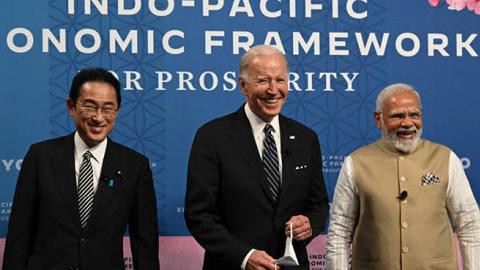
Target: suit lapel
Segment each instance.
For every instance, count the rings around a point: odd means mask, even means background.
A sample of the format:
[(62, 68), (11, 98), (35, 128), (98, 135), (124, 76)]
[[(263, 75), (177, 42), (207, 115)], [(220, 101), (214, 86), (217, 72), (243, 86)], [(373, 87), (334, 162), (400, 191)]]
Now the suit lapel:
[(74, 157), (74, 134), (72, 134), (64, 138), (64, 140), (60, 141), (56, 154), (53, 169), (54, 167), (55, 180), (58, 186), (60, 194), (63, 199), (65, 204), (72, 216), (76, 225), (80, 226), (80, 220), (78, 206), (78, 201)]
[(250, 124), (244, 110), (244, 105), (236, 112), (235, 117), (232, 122), (233, 129), (231, 135), (235, 145), (236, 145), (238, 151), (241, 155), (246, 161), (254, 173), (258, 182), (271, 202), (274, 203), (273, 199), (269, 194), (268, 187), (266, 182), (265, 175), (263, 169), (263, 164), (261, 158), (259, 154)]
[(289, 125), (284, 116), (279, 115), (279, 119), (281, 138), (281, 147), (282, 169), (282, 184), (281, 193), (279, 199), (281, 202), (283, 196), (285, 195), (289, 185), (293, 179), (292, 178), (294, 170), (293, 166), (294, 166), (292, 155), (293, 143), (295, 140), (295, 135)]
[(110, 207), (114, 207), (111, 202), (112, 202), (113, 196), (118, 187), (109, 187), (107, 181), (111, 180), (117, 182), (116, 186), (121, 179), (117, 179), (121, 176), (121, 170), (120, 170), (118, 161), (120, 157), (118, 156), (117, 145), (112, 141), (108, 137), (108, 141), (106, 150), (99, 179), (99, 181), (96, 192), (95, 192), (92, 210), (86, 229), (95, 227), (98, 222), (103, 218), (109, 215), (104, 214)]

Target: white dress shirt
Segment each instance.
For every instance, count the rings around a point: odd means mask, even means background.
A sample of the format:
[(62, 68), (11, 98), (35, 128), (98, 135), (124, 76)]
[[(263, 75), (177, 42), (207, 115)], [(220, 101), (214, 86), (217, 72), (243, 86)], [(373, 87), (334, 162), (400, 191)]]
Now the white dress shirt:
[[(447, 198), (446, 205), (452, 221), (456, 227), (456, 233), (459, 240), (463, 263), (463, 270), (480, 270), (480, 212), (471, 189), (460, 160), (455, 153), (451, 151), (449, 158), (449, 179), (447, 189)], [(359, 214), (359, 204), (358, 193), (352, 159), (349, 155), (345, 160), (340, 171), (337, 182), (330, 214), (330, 224), (328, 232), (328, 239), (326, 248), (327, 252), (326, 257), (327, 265), (327, 269), (332, 270), (345, 270), (349, 269), (350, 248), (357, 218)]]
[(108, 141), (106, 137), (103, 141), (91, 148), (85, 143), (79, 135), (77, 130), (74, 136), (75, 152), (74, 150), (75, 160), (75, 169), (77, 188), (78, 186), (78, 181), (80, 170), (81, 164), (83, 160), (83, 156), (86, 151), (89, 150), (93, 156), (90, 160), (92, 167), (93, 171), (94, 193), (97, 189), (99, 181), (104, 157)]
[[(267, 123), (265, 122), (254, 113), (251, 110), (247, 104), (245, 104), (245, 112), (251, 126), (257, 147), (259, 154), (260, 158), (262, 158), (263, 148), (263, 142), (265, 137), (264, 128)], [(269, 124), (273, 127), (272, 135), (273, 135), (276, 144), (277, 152), (279, 163), (279, 171), (282, 172), (281, 142), (279, 120), (278, 114), (276, 115)], [(280, 179), (282, 179), (282, 175), (280, 172)]]
[[(248, 119), (251, 126), (257, 147), (260, 156), (262, 159), (263, 146), (263, 142), (265, 137), (264, 128), (267, 123), (260, 119), (249, 107), (247, 102), (244, 107), (246, 115)], [(276, 145), (278, 158), (279, 162), (280, 180), (282, 179), (282, 168), (281, 145), (281, 141), (279, 121), (278, 115), (276, 115), (269, 124), (273, 127), (272, 135), (273, 135)], [(242, 262), (241, 269), (245, 269), (248, 260), (250, 256), (256, 249), (252, 249), (247, 254)]]

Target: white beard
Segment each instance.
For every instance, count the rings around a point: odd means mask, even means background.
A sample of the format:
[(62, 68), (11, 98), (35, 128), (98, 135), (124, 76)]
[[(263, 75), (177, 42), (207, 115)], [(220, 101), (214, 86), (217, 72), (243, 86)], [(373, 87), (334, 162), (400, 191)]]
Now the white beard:
[[(409, 153), (413, 152), (416, 148), (418, 144), (422, 134), (423, 128), (418, 129), (414, 126), (409, 129), (402, 128), (389, 132), (385, 126), (386, 125), (382, 125), (382, 136), (385, 141), (390, 145), (399, 151), (405, 153)], [(403, 139), (398, 137), (397, 134), (398, 131), (414, 131), (417, 130), (416, 136), (412, 139)]]

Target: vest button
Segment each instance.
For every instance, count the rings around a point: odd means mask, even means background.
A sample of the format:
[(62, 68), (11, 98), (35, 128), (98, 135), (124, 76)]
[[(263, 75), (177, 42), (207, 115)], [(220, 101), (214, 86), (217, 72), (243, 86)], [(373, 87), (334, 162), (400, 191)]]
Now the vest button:
[(400, 178), (401, 183), (402, 182), (406, 182), (407, 178), (403, 176), (401, 177)]
[(409, 252), (409, 248), (406, 246), (405, 245), (402, 249), (403, 254), (404, 253), (408, 253)]
[(399, 158), (402, 162), (405, 158), (404, 156), (399, 156)]
[(406, 203), (407, 205), (408, 199), (404, 199), (406, 200), (402, 200), (401, 203), (405, 205)]
[(409, 226), (407, 222), (403, 222), (402, 224), (402, 228), (406, 229), (407, 227), (408, 229), (408, 225)]

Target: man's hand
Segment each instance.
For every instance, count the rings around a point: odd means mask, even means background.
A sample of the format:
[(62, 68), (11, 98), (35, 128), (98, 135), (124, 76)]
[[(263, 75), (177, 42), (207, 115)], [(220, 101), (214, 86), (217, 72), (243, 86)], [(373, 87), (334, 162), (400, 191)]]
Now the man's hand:
[(290, 237), (290, 223), (292, 227), (293, 240), (294, 239), (298, 241), (304, 240), (312, 236), (312, 231), (308, 216), (299, 215), (297, 216), (292, 216), (289, 221), (285, 224), (285, 234)]
[(275, 265), (274, 259), (270, 256), (264, 251), (259, 250), (255, 250), (250, 256), (248, 259), (246, 266), (246, 270), (277, 270), (281, 268), (277, 265)]

